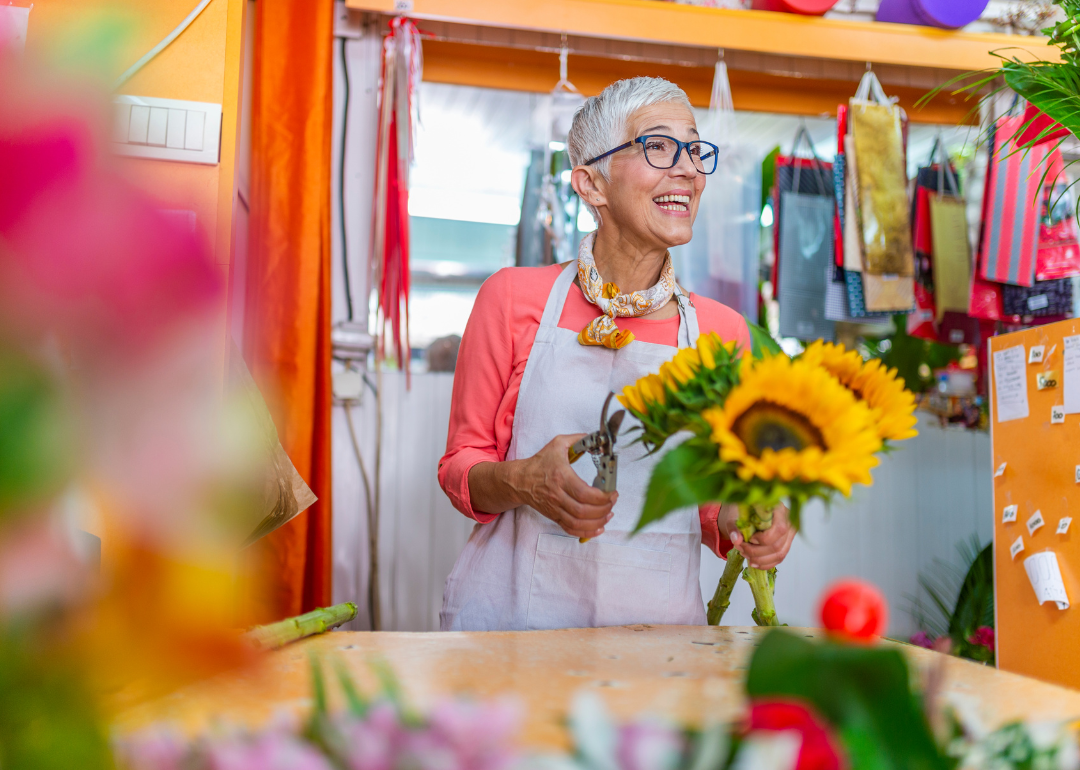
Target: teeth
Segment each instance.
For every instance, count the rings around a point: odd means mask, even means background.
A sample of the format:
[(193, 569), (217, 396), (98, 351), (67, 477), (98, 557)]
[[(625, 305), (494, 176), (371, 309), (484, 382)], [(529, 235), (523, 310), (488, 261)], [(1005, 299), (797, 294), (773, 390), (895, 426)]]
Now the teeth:
[(654, 198), (654, 201), (658, 203), (679, 203), (688, 205), (690, 201), (690, 196), (686, 195), (667, 195)]

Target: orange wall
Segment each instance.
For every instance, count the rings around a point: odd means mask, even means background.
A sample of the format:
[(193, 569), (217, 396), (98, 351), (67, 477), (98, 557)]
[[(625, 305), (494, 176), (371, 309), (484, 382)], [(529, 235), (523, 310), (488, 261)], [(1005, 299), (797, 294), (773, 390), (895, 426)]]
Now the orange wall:
[[(244, 0), (213, 0), (185, 32), (118, 90), (124, 94), (209, 102), (223, 104), (222, 137), (219, 165), (214, 166), (142, 159), (124, 158), (122, 164), (133, 178), (171, 207), (193, 210), (214, 247), (215, 261), (227, 266), (230, 255), (240, 89)], [(27, 50), (44, 47), (61, 34), (71, 35), (73, 30), (88, 29), (97, 18), (125, 18), (128, 33), (117, 43), (115, 76), (120, 74), (180, 23), (195, 6), (198, 0), (35, 0), (28, 27)]]
[[(1080, 318), (991, 338), (991, 353), (1024, 344), (1026, 362), (1031, 346), (1044, 345), (1049, 358), (1041, 364), (1025, 364), (1028, 393), (1029, 418), (997, 422), (995, 400), (991, 401), (993, 469), (1006, 462), (1004, 474), (994, 477), (994, 547), (997, 657), (999, 668), (1080, 689), (1080, 597), (1080, 538), (1074, 536), (1080, 523), (1080, 486), (1075, 481), (1075, 469), (1080, 460), (1080, 415), (1067, 415), (1064, 424), (1050, 424), (1051, 407), (1062, 404), (1063, 337), (1080, 333)], [(1048, 548), (1056, 552), (1071, 607), (1060, 611), (1051, 601), (1039, 606), (1023, 565), (1024, 558)], [(1060, 383), (1054, 388), (1037, 390), (1036, 374), (1054, 370)], [(1037, 509), (1042, 512), (1045, 525), (1030, 536), (1025, 523)], [(1017, 522), (1002, 523), (1003, 507), (1018, 504)], [(1065, 515), (1075, 519), (1067, 535), (1055, 533), (1059, 519)], [(1022, 534), (1025, 550), (1011, 559), (1009, 547)]]

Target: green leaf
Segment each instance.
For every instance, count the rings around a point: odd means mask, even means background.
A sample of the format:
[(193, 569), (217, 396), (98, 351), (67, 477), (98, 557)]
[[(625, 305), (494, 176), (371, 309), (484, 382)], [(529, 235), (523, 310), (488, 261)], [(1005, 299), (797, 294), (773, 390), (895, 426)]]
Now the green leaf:
[(744, 316), (748, 327), (751, 341), (751, 351), (754, 358), (757, 359), (763, 358), (766, 353), (770, 355), (777, 355), (783, 352), (779, 345), (771, 336), (767, 330), (757, 324), (753, 323), (748, 317)]
[(309, 656), (309, 662), (311, 673), (313, 697), (316, 714), (326, 714), (328, 710), (325, 682), (322, 669), (321, 662), (315, 654), (312, 652)]
[(361, 693), (344, 664), (340, 661), (336, 662), (336, 673), (350, 711), (355, 717), (362, 717), (367, 713), (369, 705)]
[(839, 731), (851, 756), (852, 767), (888, 770), (946, 770), (951, 766), (940, 754), (923, 711), (921, 701), (911, 689), (911, 674), (902, 653), (896, 648), (816, 643), (783, 631), (774, 631), (765, 636), (751, 661), (746, 687), (750, 698), (793, 697), (808, 702)]
[(642, 513), (634, 531), (639, 531), (650, 523), (661, 519), (670, 512), (693, 505), (720, 500), (724, 480), (722, 476), (711, 471), (717, 460), (717, 451), (712, 443), (691, 440), (683, 443), (665, 454), (652, 472)]
[(0, 347), (0, 517), (7, 511), (28, 507), (58, 492), (66, 482), (71, 468), (72, 447), (75, 443), (71, 427), (74, 422), (67, 417), (61, 397), (55, 384), (44, 370), (25, 357)]

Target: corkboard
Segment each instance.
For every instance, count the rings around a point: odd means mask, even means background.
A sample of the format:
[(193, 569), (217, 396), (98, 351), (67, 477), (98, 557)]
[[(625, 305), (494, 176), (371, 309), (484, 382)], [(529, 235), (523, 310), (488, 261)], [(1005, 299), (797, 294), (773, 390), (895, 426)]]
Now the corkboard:
[[(1062, 424), (1051, 424), (1051, 407), (1064, 404), (1064, 337), (1080, 334), (1080, 319), (1073, 319), (989, 339), (992, 457), (994, 475), (1004, 462), (1004, 472), (993, 476), (995, 593), (998, 667), (1069, 687), (1080, 688), (1080, 577), (1080, 486), (1076, 482), (1076, 469), (1080, 461), (1080, 414), (1067, 414)], [(993, 353), (1024, 345), (1024, 364), (1029, 410), (1028, 418), (999, 421)], [(1052, 601), (1039, 606), (1024, 568), (1023, 559), (1046, 548), (1055, 551), (1070, 602), (1069, 609), (1059, 610)], [(1058, 386), (1039, 390), (1036, 382), (1038, 373), (1055, 372)], [(1046, 524), (1030, 535), (1026, 523), (1038, 509)], [(1045, 345), (1043, 363), (1027, 363), (1032, 346)], [(1003, 523), (1003, 509), (1012, 503), (1018, 506), (1015, 523)], [(1055, 533), (1060, 519), (1067, 516), (1076, 520), (1065, 535)], [(1011, 558), (1010, 547), (1022, 535), (1025, 550)]]

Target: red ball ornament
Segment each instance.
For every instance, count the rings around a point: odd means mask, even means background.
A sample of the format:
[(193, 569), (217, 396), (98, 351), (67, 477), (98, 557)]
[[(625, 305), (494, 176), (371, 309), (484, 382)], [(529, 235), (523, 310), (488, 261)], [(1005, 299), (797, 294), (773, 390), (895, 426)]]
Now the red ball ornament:
[(867, 583), (854, 580), (844, 580), (834, 584), (825, 592), (820, 610), (821, 621), (825, 629), (837, 635), (856, 641), (869, 641), (884, 634), (887, 627), (888, 611), (886, 600), (877, 588)]
[(804, 15), (821, 16), (837, 4), (838, 0), (753, 0), (751, 9), (790, 13)]

